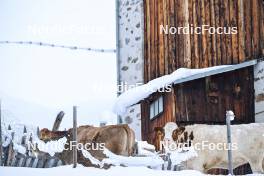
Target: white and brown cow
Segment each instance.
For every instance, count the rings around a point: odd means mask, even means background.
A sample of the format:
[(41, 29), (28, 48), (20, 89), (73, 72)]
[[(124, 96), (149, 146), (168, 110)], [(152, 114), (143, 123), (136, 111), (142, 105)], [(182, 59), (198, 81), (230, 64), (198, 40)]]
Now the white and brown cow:
[[(193, 169), (201, 171), (206, 173), (209, 170), (213, 168), (228, 168), (228, 157), (227, 150), (228, 146), (227, 144), (226, 125), (209, 125), (197, 124), (183, 127), (179, 127), (173, 131), (172, 136), (173, 140), (178, 144), (183, 144), (183, 146), (194, 146), (195, 150), (198, 154), (198, 157), (195, 157), (187, 161), (187, 169)], [(231, 125), (232, 137), (232, 144), (231, 148), (233, 149), (233, 164), (234, 168), (244, 164), (249, 163), (253, 172), (264, 173), (264, 123), (251, 123), (253, 124)], [(215, 148), (215, 151), (210, 149)]]

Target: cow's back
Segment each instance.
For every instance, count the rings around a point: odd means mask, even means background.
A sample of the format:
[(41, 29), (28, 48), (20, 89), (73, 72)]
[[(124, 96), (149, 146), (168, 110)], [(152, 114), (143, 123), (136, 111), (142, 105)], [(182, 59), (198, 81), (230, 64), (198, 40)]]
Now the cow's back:
[[(232, 125), (231, 128), (231, 134), (233, 146), (233, 161), (234, 167), (244, 164), (250, 161), (253, 169), (255, 165), (259, 165), (256, 163), (251, 163), (257, 160), (262, 161), (264, 154), (264, 123), (254, 123), (250, 124)], [(213, 167), (215, 168), (219, 167), (223, 168), (227, 168), (227, 164), (228, 160), (226, 147), (227, 149), (227, 129), (226, 125), (212, 125), (196, 124), (196, 125), (185, 126), (187, 132), (189, 133), (193, 132), (194, 135), (193, 144), (198, 143), (202, 143), (203, 141), (207, 141), (207, 143), (212, 143), (217, 144), (221, 143), (226, 145), (224, 150), (209, 150), (208, 147), (203, 150), (197, 150), (198, 157), (191, 160), (192, 165), (196, 165), (207, 166), (207, 170)]]

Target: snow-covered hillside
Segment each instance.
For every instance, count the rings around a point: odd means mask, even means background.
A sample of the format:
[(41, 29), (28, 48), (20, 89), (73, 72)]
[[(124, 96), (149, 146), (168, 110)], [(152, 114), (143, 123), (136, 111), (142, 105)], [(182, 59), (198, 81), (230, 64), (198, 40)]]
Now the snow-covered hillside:
[[(48, 107), (32, 102), (27, 101), (14, 97), (8, 95), (0, 91), (0, 98), (2, 102), (2, 121), (6, 124), (20, 123), (22, 122), (25, 124), (37, 126), (41, 128), (52, 128), (53, 123), (57, 115), (60, 111), (64, 111), (65, 115), (60, 128), (62, 130), (65, 128), (72, 128), (72, 106), (59, 106), (59, 104), (57, 108), (52, 107)], [(78, 106), (78, 124), (99, 126), (100, 122), (104, 122), (107, 124), (116, 124), (117, 118), (115, 114), (114, 114), (103, 105), (100, 108), (101, 110), (100, 115), (95, 115), (98, 108), (92, 107), (89, 103), (81, 102)]]

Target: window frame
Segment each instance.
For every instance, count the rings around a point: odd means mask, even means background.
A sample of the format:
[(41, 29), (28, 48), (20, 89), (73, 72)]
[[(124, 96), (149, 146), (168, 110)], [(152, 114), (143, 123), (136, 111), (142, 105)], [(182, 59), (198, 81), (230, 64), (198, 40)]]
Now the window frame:
[[(149, 120), (151, 120), (151, 121), (161, 116), (162, 113), (163, 115), (164, 109), (164, 99), (163, 95), (158, 96), (157, 98), (150, 102), (149, 107)], [(162, 102), (162, 110), (160, 110), (160, 102)], [(156, 112), (156, 107), (158, 108)], [(153, 118), (152, 116), (153, 114)], [(155, 112), (152, 112), (153, 111)]]

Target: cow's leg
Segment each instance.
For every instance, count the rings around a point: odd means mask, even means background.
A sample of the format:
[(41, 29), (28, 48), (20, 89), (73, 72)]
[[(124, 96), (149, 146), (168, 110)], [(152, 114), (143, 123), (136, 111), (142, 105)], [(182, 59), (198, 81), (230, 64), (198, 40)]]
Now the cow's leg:
[(263, 172), (263, 168), (262, 164), (263, 166), (262, 162), (264, 162), (260, 160), (258, 161), (252, 161), (254, 162), (250, 161), (249, 163), (251, 167), (253, 173), (263, 173), (264, 171)]

